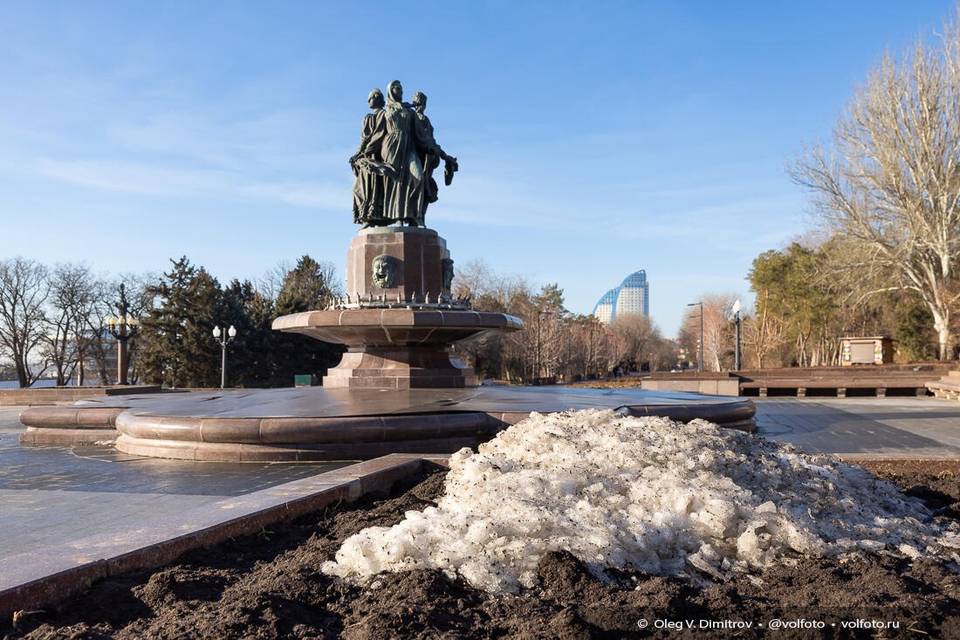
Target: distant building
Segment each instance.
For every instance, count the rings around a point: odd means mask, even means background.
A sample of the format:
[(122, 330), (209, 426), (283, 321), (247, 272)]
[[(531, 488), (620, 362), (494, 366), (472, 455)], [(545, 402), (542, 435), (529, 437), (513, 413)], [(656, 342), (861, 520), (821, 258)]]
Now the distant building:
[(615, 313), (615, 306), (619, 289), (615, 288), (608, 291), (604, 294), (595, 306), (593, 314), (597, 319), (604, 323), (610, 323)]
[(641, 315), (649, 317), (649, 284), (644, 270), (639, 270), (627, 276), (619, 286), (606, 292), (595, 305), (593, 315), (602, 322), (608, 324), (623, 316), (630, 315)]

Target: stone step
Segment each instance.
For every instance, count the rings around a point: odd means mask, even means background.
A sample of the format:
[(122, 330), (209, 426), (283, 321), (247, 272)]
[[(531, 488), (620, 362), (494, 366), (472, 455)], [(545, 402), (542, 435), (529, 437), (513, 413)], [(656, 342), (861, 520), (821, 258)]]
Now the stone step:
[(939, 382), (934, 382), (932, 383), (928, 383), (927, 388), (933, 393), (935, 397), (943, 399), (954, 400), (960, 398), (960, 384), (955, 384)]

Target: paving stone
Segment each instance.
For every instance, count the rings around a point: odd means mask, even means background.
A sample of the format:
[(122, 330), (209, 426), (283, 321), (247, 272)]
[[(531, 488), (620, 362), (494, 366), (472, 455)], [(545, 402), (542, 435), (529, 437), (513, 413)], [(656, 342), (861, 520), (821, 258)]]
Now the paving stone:
[[(77, 540), (101, 536), (107, 539), (114, 531), (136, 529), (137, 521), (168, 522), (174, 527), (188, 514), (235, 499), (239, 506), (246, 496), (345, 466), (350, 463), (239, 464), (164, 460), (127, 455), (108, 447), (89, 446), (63, 447), (21, 447), (16, 440), (24, 428), (18, 421), (19, 409), (3, 407), (0, 411), (0, 532), (0, 573), (5, 573), (13, 556), (61, 547)], [(289, 500), (290, 489), (277, 496), (277, 500)]]
[(848, 459), (960, 459), (960, 407), (957, 403), (933, 398), (885, 398), (810, 399), (782, 398), (756, 400), (756, 426), (759, 434), (776, 440), (795, 444), (810, 452), (837, 454)]

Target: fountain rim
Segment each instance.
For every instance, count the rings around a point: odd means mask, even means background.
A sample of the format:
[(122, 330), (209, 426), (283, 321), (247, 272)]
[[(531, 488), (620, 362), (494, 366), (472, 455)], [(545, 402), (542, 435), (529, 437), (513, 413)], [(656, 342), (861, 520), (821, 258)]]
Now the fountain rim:
[(493, 329), (510, 332), (522, 329), (524, 324), (520, 318), (506, 313), (460, 310), (409, 308), (363, 308), (361, 309), (346, 309), (314, 310), (281, 316), (274, 319), (272, 326), (273, 330), (293, 332), (312, 328), (327, 329), (341, 327), (359, 328), (363, 327), (397, 329), (421, 328), (426, 329), (470, 329), (475, 328), (481, 330)]

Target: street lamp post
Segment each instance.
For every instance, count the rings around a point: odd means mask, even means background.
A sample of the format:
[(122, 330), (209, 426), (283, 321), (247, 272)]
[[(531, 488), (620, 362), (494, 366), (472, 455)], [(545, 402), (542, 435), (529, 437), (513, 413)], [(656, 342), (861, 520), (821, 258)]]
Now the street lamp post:
[(540, 373), (541, 349), (541, 325), (542, 311), (538, 311), (537, 322), (536, 343), (535, 362), (534, 385), (538, 384)]
[(700, 316), (700, 338), (698, 348), (698, 372), (703, 372), (704, 362), (703, 352), (704, 344), (704, 327), (703, 304), (701, 300), (700, 302), (690, 303), (687, 305), (688, 307), (695, 306), (699, 306)]
[(736, 300), (731, 309), (735, 328), (734, 370), (739, 371), (741, 367), (742, 352), (741, 351), (741, 304), (739, 299)]
[(122, 282), (119, 286), (119, 299), (116, 305), (118, 316), (106, 318), (108, 330), (117, 342), (118, 353), (117, 358), (117, 385), (128, 385), (129, 351), (127, 342), (137, 334), (139, 321), (129, 313), (129, 304), (125, 290), (125, 286)]
[(593, 368), (594, 352), (594, 334), (596, 326), (594, 317), (591, 315), (588, 320), (589, 326), (589, 332), (588, 353), (584, 375), (585, 379), (590, 379), (591, 372)]
[(224, 390), (226, 381), (226, 359), (227, 345), (234, 340), (237, 334), (235, 327), (231, 324), (224, 334), (219, 326), (215, 326), (213, 330), (213, 336), (222, 349), (221, 374), (221, 381), (220, 388)]

